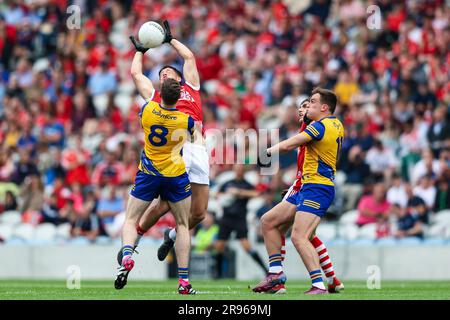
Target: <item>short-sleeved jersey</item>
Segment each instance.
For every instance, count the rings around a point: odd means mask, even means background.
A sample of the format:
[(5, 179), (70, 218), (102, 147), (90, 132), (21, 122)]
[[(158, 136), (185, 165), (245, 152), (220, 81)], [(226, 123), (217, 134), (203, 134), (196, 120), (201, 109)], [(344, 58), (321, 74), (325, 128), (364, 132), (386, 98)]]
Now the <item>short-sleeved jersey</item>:
[(179, 111), (175, 108), (171, 109), (165, 108), (156, 102), (150, 101), (143, 106), (140, 114), (141, 118), (141, 124), (144, 130), (145, 136), (145, 144), (140, 160), (139, 169), (145, 173), (159, 176), (172, 177), (176, 177), (186, 172), (185, 164), (182, 158), (181, 151), (183, 144), (188, 137), (188, 133), (193, 133), (194, 129), (194, 120), (188, 115)]
[(312, 138), (310, 142), (306, 144), (306, 151), (303, 167), (302, 184), (310, 183), (328, 185), (334, 186), (334, 180), (338, 155), (341, 149), (344, 133), (344, 128), (341, 122), (335, 116), (329, 116), (308, 125), (301, 135), (306, 135)]
[[(176, 105), (177, 110), (189, 115), (196, 121), (203, 122), (202, 102), (201, 104), (200, 90), (187, 83), (181, 84), (181, 92), (180, 97)], [(154, 101), (161, 104), (161, 98), (159, 92), (155, 90), (153, 96), (150, 100)]]

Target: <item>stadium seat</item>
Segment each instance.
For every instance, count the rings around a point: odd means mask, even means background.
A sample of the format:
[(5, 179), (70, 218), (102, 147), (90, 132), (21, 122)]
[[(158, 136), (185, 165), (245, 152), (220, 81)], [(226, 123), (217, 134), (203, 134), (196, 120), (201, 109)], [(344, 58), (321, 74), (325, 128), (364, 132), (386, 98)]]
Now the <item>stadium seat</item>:
[(320, 223), (317, 229), (316, 233), (321, 240), (326, 241), (336, 238), (337, 234), (336, 225), (333, 223)]
[(12, 237), (6, 241), (6, 244), (9, 245), (26, 245), (27, 243), (24, 239), (16, 237), (17, 236), (14, 236)]
[(95, 243), (99, 245), (107, 245), (111, 244), (112, 239), (106, 236), (99, 236), (95, 239)]
[(100, 94), (93, 97), (93, 104), (95, 108), (97, 114), (103, 116), (105, 113), (107, 109), (109, 98), (107, 94)]
[(359, 231), (357, 226), (353, 224), (346, 224), (344, 225), (339, 225), (338, 232), (339, 237), (340, 237), (347, 240), (355, 240), (358, 236)]
[(248, 182), (254, 186), (256, 186), (258, 184), (259, 180), (259, 175), (256, 171), (252, 170), (245, 173), (244, 177)]
[(50, 223), (45, 223), (38, 225), (35, 229), (34, 240), (41, 241), (53, 241), (55, 238), (57, 231), (55, 225), (54, 225)]
[(363, 239), (376, 239), (376, 225), (375, 223), (372, 223), (364, 225), (359, 229), (359, 237)]
[(12, 237), (13, 233), (13, 226), (12, 226), (8, 224), (0, 224), (0, 238), (6, 241)]
[(435, 223), (427, 229), (426, 236), (428, 237), (445, 238), (448, 226), (444, 223)]
[(235, 178), (235, 172), (231, 171), (225, 171), (217, 176), (215, 180), (216, 180), (216, 184), (219, 186), (221, 186), (225, 183)]
[(21, 223), (22, 219), (20, 212), (16, 211), (5, 211), (4, 213), (0, 214), (0, 224), (16, 225), (17, 224)]
[(335, 179), (334, 181), (336, 186), (342, 186), (345, 182), (347, 178), (347, 175), (342, 170), (338, 170), (335, 175)]
[(131, 96), (129, 94), (125, 93), (119, 93), (115, 95), (114, 100), (115, 105), (119, 108), (122, 114), (123, 115), (127, 115), (133, 102), (133, 100)]
[(386, 238), (381, 238), (376, 240), (375, 242), (377, 245), (384, 246), (395, 246), (397, 243), (397, 239), (393, 237), (384, 237)]
[(358, 211), (356, 210), (346, 211), (341, 217), (340, 216), (339, 223), (344, 224), (355, 224), (358, 216)]
[(351, 245), (354, 246), (373, 246), (375, 241), (374, 239), (364, 238), (360, 238), (351, 242)]
[(70, 231), (71, 233), (71, 226), (69, 223), (65, 223), (56, 227), (56, 232), (55, 236), (59, 238), (65, 239), (69, 239), (71, 236)]
[(90, 245), (92, 243), (85, 237), (74, 237), (76, 238), (72, 238), (68, 243), (71, 245), (78, 246), (78, 245), (82, 246), (86, 245)]
[(349, 244), (349, 241), (343, 238), (339, 237), (338, 238), (334, 238), (326, 241), (326, 245), (329, 247), (336, 246), (345, 246)]
[(398, 239), (397, 244), (397, 245), (412, 246), (418, 245), (422, 244), (422, 239), (415, 237), (410, 237), (406, 238)]
[(221, 210), (219, 202), (215, 199), (209, 199), (208, 204), (208, 211), (216, 213), (220, 211)]
[(247, 206), (247, 210), (250, 212), (254, 212), (256, 213), (260, 208), (264, 206), (265, 200), (263, 197), (255, 197), (257, 198), (252, 198), (248, 201)]
[(434, 223), (445, 224), (450, 226), (450, 210), (445, 210), (437, 212), (433, 218)]
[(425, 245), (435, 246), (444, 245), (446, 244), (446, 240), (442, 238), (425, 238), (422, 243)]
[(31, 241), (34, 237), (35, 229), (33, 225), (24, 223), (21, 223), (14, 228), (13, 233), (14, 236), (22, 239), (27, 241)]

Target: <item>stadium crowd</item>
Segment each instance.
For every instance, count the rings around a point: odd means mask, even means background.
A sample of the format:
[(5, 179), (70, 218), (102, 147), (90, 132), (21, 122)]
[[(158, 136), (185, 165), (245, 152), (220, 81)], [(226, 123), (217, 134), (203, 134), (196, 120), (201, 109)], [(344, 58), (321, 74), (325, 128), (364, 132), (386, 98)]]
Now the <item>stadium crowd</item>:
[[(233, 128), (252, 129), (279, 128), (280, 140), (296, 134), (299, 128), (296, 107), (316, 85), (334, 90), (340, 99), (337, 114), (345, 125), (346, 133), (337, 176), (337, 197), (328, 219), (336, 218), (350, 210), (358, 210), (357, 224), (361, 226), (372, 223), (377, 225), (377, 236), (421, 236), (431, 214), (450, 208), (450, 50), (450, 9), (443, 0), (366, 1), (358, 0), (333, 1), (207, 0), (66, 1), (62, 0), (20, 1), (4, 0), (0, 6), (0, 212), (20, 211), (22, 222), (35, 225), (46, 222), (57, 225), (71, 223), (71, 236), (83, 235), (92, 240), (101, 235), (117, 238), (120, 233), (128, 193), (136, 172), (143, 140), (138, 115), (142, 100), (137, 94), (129, 72), (134, 49), (127, 36), (136, 34), (143, 21), (169, 19), (173, 34), (195, 52), (201, 80), (205, 130), (224, 130)], [(265, 210), (281, 199), (280, 192), (293, 182), (296, 169), (296, 152), (281, 156), (277, 173), (273, 176), (258, 176), (255, 188), (263, 194)], [(145, 62), (145, 74), (157, 84), (159, 67), (166, 64), (182, 67), (180, 59), (169, 45), (147, 51)], [(381, 24), (379, 29), (369, 28), (367, 8), (372, 2), (380, 8)], [(214, 164), (210, 165), (212, 187), (224, 172), (232, 171), (232, 164)], [(170, 214), (147, 234), (157, 240), (166, 226), (175, 224)], [(210, 143), (211, 158), (223, 151), (226, 159), (234, 158), (235, 146), (227, 144), (219, 151)], [(72, 11), (65, 11), (70, 4), (81, 7), (79, 26)], [(247, 157), (247, 170), (258, 170), (255, 159)]]

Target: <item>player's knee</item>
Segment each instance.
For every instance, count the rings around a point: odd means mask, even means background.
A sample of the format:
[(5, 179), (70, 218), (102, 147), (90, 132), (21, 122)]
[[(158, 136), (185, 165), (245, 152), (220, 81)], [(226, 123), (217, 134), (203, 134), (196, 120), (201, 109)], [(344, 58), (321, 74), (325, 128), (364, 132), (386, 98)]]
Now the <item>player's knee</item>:
[(291, 240), (295, 247), (298, 249), (304, 246), (305, 242), (307, 242), (309, 241), (308, 237), (300, 233), (296, 232), (292, 232), (291, 236)]
[(199, 222), (203, 221), (206, 215), (206, 208), (205, 208), (202, 206), (193, 206), (192, 210), (191, 211), (191, 215), (193, 219)]
[(269, 216), (267, 215), (263, 215), (261, 218), (261, 226), (264, 231), (272, 230), (275, 226), (273, 219)]

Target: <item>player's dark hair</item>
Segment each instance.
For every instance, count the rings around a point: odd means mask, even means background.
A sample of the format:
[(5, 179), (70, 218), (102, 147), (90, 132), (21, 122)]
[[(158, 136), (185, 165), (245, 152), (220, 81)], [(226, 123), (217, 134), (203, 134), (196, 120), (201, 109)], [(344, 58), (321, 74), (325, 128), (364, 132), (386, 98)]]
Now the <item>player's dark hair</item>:
[(180, 83), (174, 79), (169, 78), (165, 80), (164, 81), (161, 88), (161, 97), (163, 101), (167, 106), (174, 106), (180, 97), (181, 91)]
[(166, 65), (164, 66), (160, 69), (158, 75), (159, 73), (159, 77), (161, 76), (161, 72), (165, 69), (168, 68), (174, 70), (180, 78), (182, 78), (182, 74), (181, 71), (180, 71), (176, 68), (170, 65)]
[(327, 104), (329, 107), (330, 112), (333, 114), (336, 108), (337, 102), (337, 98), (336, 94), (333, 91), (318, 87), (312, 91), (312, 95), (316, 94), (317, 92), (320, 96), (320, 102), (323, 104)]

